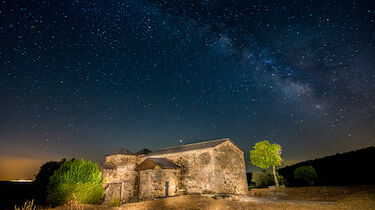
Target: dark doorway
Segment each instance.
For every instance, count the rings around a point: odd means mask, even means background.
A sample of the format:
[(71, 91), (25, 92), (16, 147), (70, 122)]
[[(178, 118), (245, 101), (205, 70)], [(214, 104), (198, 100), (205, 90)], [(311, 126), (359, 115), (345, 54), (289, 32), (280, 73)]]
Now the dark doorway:
[(165, 197), (168, 197), (169, 195), (169, 181), (166, 181), (165, 184)]

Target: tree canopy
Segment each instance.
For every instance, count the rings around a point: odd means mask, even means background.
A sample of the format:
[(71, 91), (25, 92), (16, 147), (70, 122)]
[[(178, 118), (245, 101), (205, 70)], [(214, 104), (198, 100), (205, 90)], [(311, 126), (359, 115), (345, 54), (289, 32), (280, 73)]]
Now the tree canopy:
[(317, 178), (317, 174), (315, 170), (312, 166), (302, 166), (297, 168), (296, 168), (294, 172), (294, 176), (296, 180), (300, 180), (306, 182), (310, 185), (312, 185), (314, 184), (314, 180)]
[(250, 152), (251, 163), (258, 167), (265, 169), (266, 169), (273, 166), (280, 166), (282, 161), (281, 154), (281, 146), (277, 144), (271, 144), (266, 140), (256, 143), (252, 150)]

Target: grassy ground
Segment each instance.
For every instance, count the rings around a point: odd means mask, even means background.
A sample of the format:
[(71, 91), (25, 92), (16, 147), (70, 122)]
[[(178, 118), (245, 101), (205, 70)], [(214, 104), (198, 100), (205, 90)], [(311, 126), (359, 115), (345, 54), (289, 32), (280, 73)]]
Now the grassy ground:
[[(253, 189), (249, 192), (250, 196), (258, 198), (263, 202), (236, 201), (224, 199), (217, 199), (194, 195), (182, 196), (135, 203), (129, 203), (112, 209), (126, 210), (141, 209), (187, 209), (191, 210), (196, 209), (225, 210), (234, 209), (268, 209), (272, 210), (281, 209), (292, 210), (296, 209), (301, 210), (332, 209), (351, 209), (362, 210), (375, 209), (375, 186), (352, 186), (348, 187), (310, 187), (288, 188), (283, 188), (278, 190), (258, 189)], [(84, 205), (80, 209), (108, 209), (110, 207), (90, 205)], [(57, 209), (65, 209), (68, 207), (60, 207)], [(333, 202), (329, 204), (319, 202)]]

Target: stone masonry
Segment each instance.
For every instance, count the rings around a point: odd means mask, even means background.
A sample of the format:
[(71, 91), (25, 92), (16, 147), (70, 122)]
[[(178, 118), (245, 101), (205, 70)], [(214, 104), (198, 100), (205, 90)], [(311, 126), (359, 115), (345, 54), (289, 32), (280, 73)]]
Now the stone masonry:
[(129, 151), (124, 149), (117, 153), (106, 156), (106, 161), (100, 165), (104, 176), (102, 177), (106, 179), (105, 188), (106, 186), (105, 202), (110, 202), (115, 199), (120, 199), (122, 203), (141, 201), (168, 196), (177, 196), (183, 194), (247, 194), (248, 189), (246, 175), (246, 171), (243, 151), (236, 146), (229, 138), (220, 139), (162, 149), (152, 152), (149, 150), (145, 149), (133, 154)]

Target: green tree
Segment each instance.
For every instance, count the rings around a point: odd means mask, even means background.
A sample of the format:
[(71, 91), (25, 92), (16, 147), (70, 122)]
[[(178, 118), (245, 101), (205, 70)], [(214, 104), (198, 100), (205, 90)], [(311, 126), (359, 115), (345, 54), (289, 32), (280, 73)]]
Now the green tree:
[(54, 172), (60, 168), (62, 164), (67, 160), (65, 159), (60, 160), (62, 161), (51, 161), (47, 162), (41, 166), (39, 171), (34, 182), (35, 190), (36, 188), (37, 195), (36, 199), (39, 204), (43, 204), (46, 202), (47, 196), (47, 188), (49, 181), (50, 177), (54, 174)]
[(47, 199), (50, 204), (54, 206), (61, 205), (71, 202), (91, 204), (95, 204), (100, 203), (104, 194), (104, 190), (102, 187), (102, 173), (99, 171), (98, 166), (90, 161), (86, 161), (82, 159), (80, 160), (74, 160), (66, 161), (54, 174), (50, 179), (48, 186), (48, 195)]
[(297, 180), (301, 180), (308, 183), (309, 185), (313, 185), (314, 184), (314, 180), (317, 178), (317, 174), (315, 170), (312, 166), (302, 166), (297, 168), (296, 168), (294, 172), (294, 178)]
[(282, 158), (281, 157), (281, 146), (277, 144), (271, 144), (266, 140), (256, 143), (252, 150), (250, 152), (251, 163), (258, 167), (265, 169), (272, 167), (273, 171), (274, 178), (276, 186), (279, 187), (278, 179), (277, 179), (275, 166), (276, 167), (281, 165)]

